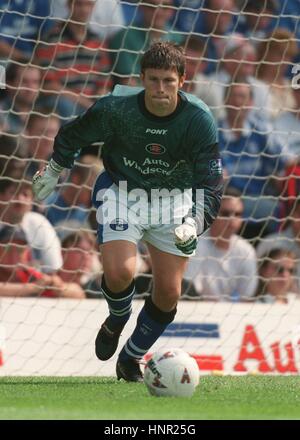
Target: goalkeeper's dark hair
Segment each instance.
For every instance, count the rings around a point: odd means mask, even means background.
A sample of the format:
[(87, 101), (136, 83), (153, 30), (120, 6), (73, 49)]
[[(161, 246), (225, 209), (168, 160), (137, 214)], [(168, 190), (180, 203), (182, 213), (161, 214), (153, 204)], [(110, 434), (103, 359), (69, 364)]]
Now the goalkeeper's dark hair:
[(185, 65), (186, 63), (183, 48), (175, 43), (166, 41), (166, 42), (157, 41), (153, 43), (150, 47), (144, 54), (141, 59), (141, 71), (143, 74), (146, 69), (151, 68), (156, 69), (171, 70), (175, 69), (180, 77), (185, 74)]

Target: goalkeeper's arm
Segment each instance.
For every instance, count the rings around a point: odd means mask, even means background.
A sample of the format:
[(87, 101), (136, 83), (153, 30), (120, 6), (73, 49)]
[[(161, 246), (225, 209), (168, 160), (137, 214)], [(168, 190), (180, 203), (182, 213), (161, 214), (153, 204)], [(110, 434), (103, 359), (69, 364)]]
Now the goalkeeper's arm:
[[(223, 179), (221, 161), (219, 156), (217, 143), (206, 148), (210, 150), (210, 157), (205, 161), (203, 168), (197, 166), (202, 162), (195, 160), (196, 165), (194, 175), (194, 186), (192, 191), (193, 195), (193, 205), (186, 217), (184, 219), (183, 224), (175, 229), (175, 244), (177, 248), (187, 255), (191, 255), (197, 246), (197, 238), (210, 227), (214, 220), (217, 216), (220, 206), (223, 190)], [(206, 171), (205, 167), (209, 168)]]
[(74, 120), (62, 126), (55, 138), (52, 157), (46, 168), (36, 174), (33, 178), (33, 190), (35, 197), (39, 200), (43, 200), (54, 190), (59, 178), (60, 174), (64, 168), (72, 168), (74, 161), (80, 154), (81, 148), (86, 147), (96, 142), (103, 141), (100, 134), (104, 132), (105, 125), (102, 119), (103, 111), (103, 106), (106, 101), (106, 96), (100, 99), (84, 113), (79, 116)]

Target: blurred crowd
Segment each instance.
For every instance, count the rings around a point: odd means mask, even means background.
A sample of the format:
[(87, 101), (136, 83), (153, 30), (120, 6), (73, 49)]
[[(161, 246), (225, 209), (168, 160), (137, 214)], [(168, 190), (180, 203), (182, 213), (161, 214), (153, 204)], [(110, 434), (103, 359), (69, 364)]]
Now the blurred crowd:
[[(215, 117), (219, 130), (219, 141), (225, 179), (225, 191), (219, 215), (209, 231), (200, 237), (195, 257), (190, 259), (182, 286), (182, 298), (218, 301), (288, 302), (300, 294), (300, 77), (298, 89), (295, 78), (300, 57), (300, 2), (295, 0), (148, 0), (140, 1), (96, 0), (0, 0), (0, 66), (5, 73), (0, 93), (0, 296), (30, 296), (80, 298), (100, 298), (101, 258), (95, 239), (96, 217), (90, 201), (92, 187), (97, 175), (103, 170), (100, 144), (83, 149), (72, 170), (65, 173), (57, 190), (43, 203), (34, 202), (30, 182), (34, 173), (45, 165), (51, 154), (54, 138), (60, 126), (86, 110), (101, 96), (111, 91), (116, 84), (139, 86), (139, 58), (155, 39), (173, 40), (184, 47), (187, 59), (185, 90), (206, 102)], [(136, 282), (138, 295), (149, 294), (152, 287), (151, 264), (145, 244), (141, 243), (139, 248)]]

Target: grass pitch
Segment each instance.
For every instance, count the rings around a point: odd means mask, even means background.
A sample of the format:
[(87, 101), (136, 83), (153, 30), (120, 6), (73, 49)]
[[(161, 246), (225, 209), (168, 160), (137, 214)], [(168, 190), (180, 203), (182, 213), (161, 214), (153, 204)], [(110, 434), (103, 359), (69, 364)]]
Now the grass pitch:
[(220, 420), (229, 419), (233, 420), (242, 419), (254, 420), (287, 419), (300, 419), (300, 377), (266, 376), (205, 376), (200, 378), (200, 384), (192, 398), (157, 398), (149, 395), (144, 384), (129, 384), (112, 378), (76, 377), (0, 377), (0, 419), (21, 420), (45, 419), (66, 420), (85, 420), (89, 419), (98, 420)]

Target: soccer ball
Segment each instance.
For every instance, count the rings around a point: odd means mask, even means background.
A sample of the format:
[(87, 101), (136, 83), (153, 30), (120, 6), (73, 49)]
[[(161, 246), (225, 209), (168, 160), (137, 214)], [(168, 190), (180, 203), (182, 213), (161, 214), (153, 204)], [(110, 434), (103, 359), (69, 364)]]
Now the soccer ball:
[(199, 382), (199, 369), (197, 363), (194, 358), (193, 358), (183, 350), (175, 348), (176, 349), (168, 349), (157, 351), (148, 361), (145, 367), (144, 376), (144, 381), (150, 393), (155, 396), (191, 397), (193, 394)]

